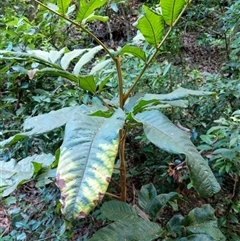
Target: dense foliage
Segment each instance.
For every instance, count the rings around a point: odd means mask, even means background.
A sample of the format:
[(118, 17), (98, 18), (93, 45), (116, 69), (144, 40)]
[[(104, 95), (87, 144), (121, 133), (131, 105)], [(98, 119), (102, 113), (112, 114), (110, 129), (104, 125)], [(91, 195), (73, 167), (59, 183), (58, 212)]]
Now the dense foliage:
[[(204, 0), (194, 2), (181, 0), (146, 1), (145, 5), (139, 1), (43, 1), (22, 1), (8, 0), (3, 3), (0, 12), (0, 169), (1, 212), (0, 223), (1, 240), (149, 240), (239, 240), (240, 184), (239, 162), (240, 144), (240, 100), (240, 58), (240, 34), (239, 29), (240, 1), (212, 1), (210, 5)], [(204, 69), (208, 65), (213, 65), (212, 69)], [(99, 35), (99, 27), (105, 34)], [(119, 22), (118, 14), (124, 23)]]

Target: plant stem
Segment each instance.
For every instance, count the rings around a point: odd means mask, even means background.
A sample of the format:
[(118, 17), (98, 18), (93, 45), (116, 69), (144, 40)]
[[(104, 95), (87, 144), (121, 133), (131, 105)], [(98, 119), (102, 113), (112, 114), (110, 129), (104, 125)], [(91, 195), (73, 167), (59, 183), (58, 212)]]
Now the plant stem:
[(114, 60), (114, 57), (109, 50), (105, 44), (100, 40), (99, 39), (99, 38), (87, 29), (81, 24), (76, 22), (73, 20), (69, 18), (65, 15), (63, 15), (54, 10), (50, 8), (44, 4), (37, 0), (33, 0), (37, 3), (46, 9), (60, 17), (68, 21), (74, 25), (81, 29), (93, 38), (98, 44), (102, 46), (104, 50), (108, 53), (110, 57)]
[(105, 194), (120, 200), (122, 198), (120, 196), (107, 192)]
[(161, 47), (166, 40), (167, 38), (170, 34), (173, 28), (179, 20), (184, 12), (185, 12), (186, 8), (188, 7), (192, 0), (189, 0), (187, 4), (184, 7), (181, 12), (178, 16), (177, 18), (172, 24), (169, 28), (163, 39), (161, 41), (157, 46), (156, 49), (152, 55), (149, 59), (145, 64), (139, 75), (136, 78), (133, 84), (124, 96), (123, 103), (124, 104), (137, 84), (152, 61), (155, 57)]
[(126, 174), (125, 157), (125, 148), (126, 136), (123, 129), (122, 128), (119, 132), (119, 138), (120, 142), (119, 147), (119, 152), (120, 166), (119, 171), (120, 169), (120, 175), (121, 197), (121, 201), (126, 202), (127, 189), (126, 184)]
[(121, 109), (123, 109), (124, 103), (123, 85), (122, 73), (120, 60), (120, 56), (116, 56), (118, 57), (114, 57), (116, 58), (114, 59), (117, 71), (118, 78), (118, 82), (119, 96), (119, 105)]

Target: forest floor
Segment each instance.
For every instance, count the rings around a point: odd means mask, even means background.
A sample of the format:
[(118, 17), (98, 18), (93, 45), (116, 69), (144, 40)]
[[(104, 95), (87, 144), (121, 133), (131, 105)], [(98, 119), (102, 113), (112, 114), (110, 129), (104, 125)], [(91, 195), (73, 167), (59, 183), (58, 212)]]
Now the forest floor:
[[(181, 65), (190, 66), (191, 69), (195, 69), (201, 72), (208, 72), (214, 74), (219, 73), (226, 59), (219, 49), (208, 46), (199, 45), (197, 40), (201, 39), (201, 34), (192, 30), (189, 32), (183, 32), (179, 39), (181, 47)], [(120, 9), (120, 14), (115, 13), (110, 9), (108, 13), (113, 20), (107, 25), (101, 24), (93, 24), (92, 27), (93, 32), (104, 42), (109, 46), (115, 45), (118, 46), (122, 46), (132, 36), (136, 35), (136, 29), (131, 26), (137, 20), (139, 8), (139, 1), (132, 1), (129, 10), (124, 9)], [(178, 213), (185, 215), (189, 213), (189, 211), (196, 207), (200, 207), (207, 203), (211, 204), (215, 209), (217, 218), (223, 216), (222, 212), (226, 197), (232, 197), (234, 189), (233, 191), (234, 182), (232, 178), (223, 180), (223, 187), (220, 193), (214, 196), (213, 198), (205, 199), (198, 196), (194, 190), (186, 191), (186, 189), (181, 190), (177, 188), (175, 191), (179, 192), (183, 195), (183, 199), (178, 202), (179, 208), (177, 212), (174, 212), (167, 207), (160, 213), (158, 221), (163, 227), (174, 214)], [(25, 209), (28, 213), (30, 218), (41, 219), (42, 210), (47, 209), (42, 199), (42, 195), (38, 188), (35, 187), (35, 182), (31, 181), (24, 184), (16, 191), (11, 195), (17, 199), (22, 196), (21, 202), (25, 202)], [(90, 216), (85, 221), (85, 225), (75, 228), (73, 238), (69, 239), (75, 241), (80, 236), (87, 234), (91, 236), (98, 229), (104, 225), (101, 222)], [(8, 214), (11, 210), (22, 207), (20, 203), (12, 204), (7, 211), (4, 205), (0, 205), (0, 226), (4, 231), (5, 234), (10, 233), (12, 224)], [(128, 200), (133, 203), (136, 198), (135, 195), (136, 190), (132, 188), (143, 181), (136, 178), (129, 181)], [(31, 213), (33, 208), (40, 211)], [(179, 64), (179, 61), (174, 64)]]

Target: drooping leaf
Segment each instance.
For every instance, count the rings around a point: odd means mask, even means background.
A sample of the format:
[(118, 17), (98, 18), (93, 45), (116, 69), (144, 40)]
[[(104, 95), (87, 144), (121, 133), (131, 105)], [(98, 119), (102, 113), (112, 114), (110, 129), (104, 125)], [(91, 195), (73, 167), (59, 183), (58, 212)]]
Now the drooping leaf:
[(0, 142), (0, 147), (9, 144), (17, 143), (16, 142), (29, 136), (42, 134), (53, 130), (67, 123), (67, 122), (71, 117), (74, 112), (88, 113), (97, 111), (98, 109), (107, 110), (103, 107), (98, 106), (97, 108), (94, 106), (90, 107), (90, 106), (81, 105), (81, 106), (70, 107), (66, 107), (56, 111), (52, 111), (46, 114), (44, 114), (26, 119), (24, 123), (24, 130), (28, 130), (27, 131), (15, 135), (6, 140)]
[(81, 57), (75, 66), (73, 70), (73, 72), (75, 75), (79, 75), (80, 72), (82, 67), (87, 63), (92, 60), (92, 59), (96, 53), (100, 51), (102, 48), (102, 46), (97, 46), (91, 49)]
[(192, 90), (186, 89), (182, 87), (180, 87), (178, 88), (172, 92), (167, 94), (148, 94), (144, 95), (143, 99), (145, 100), (156, 99), (164, 101), (169, 101), (176, 100), (188, 97), (189, 96), (205, 96), (207, 95), (216, 96), (216, 94), (215, 92), (211, 92), (198, 90)]
[(40, 50), (29, 50), (27, 53), (31, 55), (35, 55), (37, 57), (42, 59), (43, 60), (50, 62), (49, 56), (49, 52), (44, 51)]
[(91, 15), (95, 13), (93, 12), (98, 8), (102, 7), (107, 1), (108, 0), (88, 0), (90, 1), (85, 0), (81, 0), (79, 10), (77, 14), (77, 21), (81, 22), (81, 23), (87, 18)]
[(26, 61), (31, 59), (34, 60), (39, 63), (44, 65), (45, 66), (53, 68), (52, 67), (59, 69), (61, 68), (56, 64), (52, 63), (49, 58), (49, 52), (44, 51), (40, 50), (30, 50), (26, 52), (28, 53), (22, 52), (6, 51), (0, 50), (0, 59), (5, 60), (11, 60), (20, 62), (21, 61)]
[(62, 211), (66, 218), (67, 219), (83, 218), (92, 210), (103, 197), (110, 181), (113, 170), (115, 158), (118, 151), (118, 132), (122, 127), (124, 123), (124, 113), (122, 110), (118, 109), (111, 118), (93, 117), (85, 115), (81, 113), (74, 113), (71, 119), (67, 124), (63, 143), (61, 147), (61, 152), (57, 172), (57, 184), (61, 192)]
[(144, 5), (143, 8), (145, 13), (144, 14), (137, 22), (136, 26), (142, 34), (147, 42), (155, 47), (157, 47), (158, 43), (159, 43), (163, 33), (164, 25), (162, 16), (157, 14), (151, 10), (151, 9)]
[(69, 52), (64, 54), (64, 55), (61, 60), (61, 66), (65, 71), (69, 66), (71, 61), (75, 58), (79, 56), (88, 50), (86, 49), (76, 49), (74, 50)]
[(59, 51), (51, 50), (49, 53), (49, 59), (52, 63), (56, 63), (64, 53), (65, 51), (65, 47), (63, 48)]
[[(150, 105), (145, 107), (145, 110), (157, 109), (173, 107), (187, 108), (189, 103), (188, 100), (183, 100), (179, 99), (181, 100), (164, 101), (160, 101), (159, 100), (160, 104), (154, 105)], [(157, 101), (156, 99), (155, 101)]]
[(90, 76), (80, 76), (79, 79), (79, 83), (80, 87), (84, 90), (87, 90), (91, 92), (91, 93), (95, 93), (96, 91), (97, 86), (96, 85), (93, 75), (88, 75)]
[(127, 54), (131, 54), (136, 57), (144, 61), (145, 63), (146, 59), (146, 55), (144, 51), (140, 48), (135, 46), (125, 45), (119, 52), (120, 55)]
[(69, 4), (70, 4), (72, 0), (58, 0), (57, 4), (59, 9), (59, 13), (62, 13), (60, 14), (65, 15), (69, 6)]
[(112, 221), (123, 221), (130, 219), (138, 218), (138, 215), (136, 209), (129, 205), (129, 204), (115, 200), (113, 201), (106, 202), (102, 205), (101, 209), (102, 215), (106, 218)]
[(54, 156), (50, 154), (43, 154), (39, 155), (35, 154), (35, 155), (27, 157), (27, 158), (20, 160), (22, 161), (17, 162), (13, 159), (12, 159), (8, 162), (0, 161), (0, 190), (1, 194), (3, 197), (7, 196), (15, 190), (19, 184), (20, 184), (31, 179), (35, 171), (34, 167), (33, 162), (41, 164), (42, 167), (48, 167), (52, 164), (54, 160)]
[(220, 190), (220, 186), (207, 163), (201, 156), (197, 151), (197, 150), (190, 140), (187, 134), (178, 128), (164, 115), (159, 111), (154, 110), (150, 111), (146, 111), (136, 115), (135, 119), (143, 124), (144, 131), (148, 139), (154, 144), (160, 148), (171, 153), (182, 154), (186, 155), (186, 160), (190, 173), (190, 177), (193, 185), (197, 192), (202, 196), (206, 197), (211, 196), (216, 193)]
[(104, 69), (112, 60), (113, 59), (107, 59), (105, 60), (100, 62), (96, 65), (94, 66), (90, 72), (90, 76), (91, 75), (95, 73), (100, 70)]
[(172, 26), (175, 20), (176, 20), (180, 13), (186, 3), (185, 0), (161, 0), (160, 3), (160, 5), (162, 9), (162, 15), (164, 19), (165, 22), (170, 26)]
[(24, 130), (27, 130), (31, 132), (31, 135), (35, 135), (45, 133), (62, 126), (67, 123), (71, 117), (73, 113), (77, 112), (88, 113), (89, 109), (86, 105), (82, 105), (80, 106), (66, 107), (56, 111), (52, 111), (48, 113), (36, 116), (37, 117), (31, 117), (25, 120), (24, 125)]
[(74, 75), (67, 71), (58, 69), (56, 68), (42, 68), (44, 69), (36, 70), (36, 75), (41, 75), (60, 77), (65, 78), (75, 83), (78, 83), (78, 78)]

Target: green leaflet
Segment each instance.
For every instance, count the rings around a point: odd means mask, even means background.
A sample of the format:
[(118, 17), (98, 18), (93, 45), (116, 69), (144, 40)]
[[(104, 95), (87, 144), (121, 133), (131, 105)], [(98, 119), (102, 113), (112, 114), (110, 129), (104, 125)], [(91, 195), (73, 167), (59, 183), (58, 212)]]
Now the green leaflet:
[(141, 48), (133, 46), (127, 45), (126, 45), (120, 50), (119, 54), (121, 55), (126, 54), (131, 54), (139, 59), (144, 60), (142, 61), (146, 61), (146, 55), (145, 53)]
[(62, 15), (66, 15), (65, 14), (67, 11), (68, 7), (72, 0), (58, 0), (57, 4), (59, 9), (59, 11)]
[(194, 187), (198, 193), (202, 196), (206, 197), (211, 196), (216, 193), (220, 190), (220, 186), (207, 163), (198, 152), (188, 137), (187, 134), (178, 128), (164, 115), (159, 111), (153, 110), (151, 111), (146, 111), (136, 115), (135, 118), (137, 121), (143, 123), (144, 132), (149, 140), (154, 144), (160, 148), (171, 153), (182, 154), (186, 154), (186, 160), (190, 173), (190, 177)]
[(157, 47), (158, 43), (159, 43), (162, 36), (164, 27), (163, 20), (162, 16), (157, 14), (151, 10), (151, 9), (144, 5), (143, 8), (145, 13), (144, 14), (137, 22), (137, 27), (140, 31), (144, 37), (147, 42), (155, 47)]
[(98, 16), (94, 15), (95, 10), (98, 8), (102, 7), (106, 2), (106, 0), (92, 0), (88, 1), (84, 0), (80, 0), (82, 1), (79, 1), (80, 5), (78, 14), (77, 15), (77, 21), (81, 22), (82, 23), (84, 19), (86, 21), (88, 18), (88, 21), (98, 20), (101, 21), (105, 21), (108, 19), (106, 18), (101, 17), (103, 16)]
[(161, 0), (160, 3), (160, 5), (162, 9), (162, 15), (164, 20), (168, 25), (172, 26), (175, 21), (179, 15), (185, 4), (186, 3), (185, 0)]
[(85, 217), (97, 204), (103, 197), (106, 191), (111, 178), (115, 160), (118, 150), (118, 132), (122, 127), (124, 123), (124, 112), (119, 108), (111, 118), (93, 117), (78, 113), (74, 113), (73, 117), (67, 124), (65, 134), (64, 141), (61, 147), (61, 151), (57, 173), (57, 184), (61, 192), (62, 210), (67, 220)]

